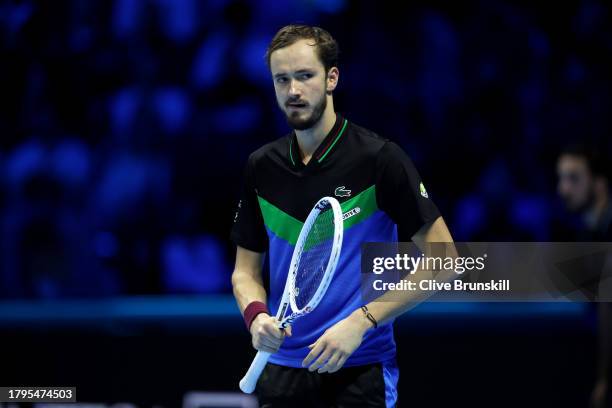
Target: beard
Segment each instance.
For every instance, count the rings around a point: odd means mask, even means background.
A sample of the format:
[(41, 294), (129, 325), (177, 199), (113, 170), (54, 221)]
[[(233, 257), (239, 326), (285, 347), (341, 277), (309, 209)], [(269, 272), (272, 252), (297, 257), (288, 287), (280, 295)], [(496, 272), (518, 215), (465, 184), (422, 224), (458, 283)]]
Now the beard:
[(326, 93), (323, 93), (322, 98), (313, 106), (312, 111), (310, 115), (306, 117), (301, 117), (302, 112), (298, 111), (294, 111), (288, 114), (286, 110), (283, 110), (285, 114), (287, 123), (292, 129), (297, 130), (305, 130), (310, 128), (314, 126), (321, 118), (327, 106), (327, 102)]
[(572, 200), (564, 197), (564, 202), (567, 210), (571, 212), (577, 213), (581, 213), (586, 211), (590, 209), (594, 204), (596, 200), (595, 193), (595, 189), (591, 186), (588, 191), (585, 199), (581, 200)]

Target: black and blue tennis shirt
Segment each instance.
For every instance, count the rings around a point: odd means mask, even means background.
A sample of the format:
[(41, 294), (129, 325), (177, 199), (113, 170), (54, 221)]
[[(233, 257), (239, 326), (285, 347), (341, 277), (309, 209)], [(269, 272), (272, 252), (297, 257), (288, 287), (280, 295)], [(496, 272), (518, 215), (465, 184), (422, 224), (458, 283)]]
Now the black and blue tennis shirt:
[[(304, 221), (315, 203), (324, 196), (333, 196), (341, 203), (344, 221), (344, 233), (343, 246), (334, 278), (325, 296), (314, 311), (299, 320), (291, 337), (286, 338), (279, 351), (271, 356), (270, 363), (299, 368), (309, 351), (307, 346), (315, 342), (325, 330), (363, 305), (360, 287), (360, 245), (365, 242), (381, 242), (408, 241), (422, 226), (435, 220), (440, 216), (438, 209), (428, 196), (420, 177), (411, 160), (398, 145), (337, 115), (335, 124), (306, 165), (302, 163), (295, 132), (268, 144), (251, 154), (246, 167), (244, 189), (235, 217), (231, 238), (236, 245), (257, 252), (268, 252), (270, 270), (268, 306), (272, 314), (276, 313), (283, 291), (294, 247)], [(382, 362), (395, 357), (395, 345), (392, 324), (388, 323), (366, 333), (362, 343), (346, 362), (345, 366)]]

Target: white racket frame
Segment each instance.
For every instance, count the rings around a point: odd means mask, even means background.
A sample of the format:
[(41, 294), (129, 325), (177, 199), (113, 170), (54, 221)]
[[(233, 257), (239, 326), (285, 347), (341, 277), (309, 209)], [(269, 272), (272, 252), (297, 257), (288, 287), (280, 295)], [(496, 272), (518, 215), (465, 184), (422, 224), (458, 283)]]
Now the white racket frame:
[[(299, 318), (312, 311), (319, 303), (325, 294), (333, 277), (337, 265), (341, 250), (343, 238), (343, 227), (342, 210), (338, 201), (332, 197), (322, 197), (315, 205), (309, 214), (300, 232), (292, 257), (286, 283), (276, 318), (279, 322), (278, 327), (282, 330)], [(295, 284), (298, 268), (306, 239), (316, 219), (326, 207), (329, 203), (334, 219), (334, 229), (333, 244), (329, 260), (321, 282), (315, 293), (310, 300), (302, 309), (298, 309), (295, 300), (296, 295)], [(263, 370), (272, 353), (264, 351), (258, 351), (251, 365), (239, 384), (241, 390), (245, 393), (252, 393)], [(286, 316), (288, 309), (291, 309), (291, 314)]]

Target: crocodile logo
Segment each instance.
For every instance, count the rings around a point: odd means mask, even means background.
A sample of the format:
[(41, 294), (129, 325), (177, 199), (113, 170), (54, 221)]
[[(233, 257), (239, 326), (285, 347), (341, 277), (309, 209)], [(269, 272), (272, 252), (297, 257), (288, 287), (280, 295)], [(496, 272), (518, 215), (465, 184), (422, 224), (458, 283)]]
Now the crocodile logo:
[(346, 186), (340, 186), (335, 189), (335, 196), (340, 197), (350, 197), (351, 193), (351, 190), (348, 190), (344, 187)]

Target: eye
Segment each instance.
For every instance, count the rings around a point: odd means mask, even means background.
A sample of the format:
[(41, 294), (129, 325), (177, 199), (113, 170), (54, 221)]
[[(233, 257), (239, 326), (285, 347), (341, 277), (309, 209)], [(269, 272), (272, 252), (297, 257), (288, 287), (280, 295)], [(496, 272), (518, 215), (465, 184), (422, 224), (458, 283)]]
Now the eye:
[(310, 73), (303, 73), (305, 74), (301, 74), (300, 78), (303, 80), (307, 80), (311, 78), (312, 78), (313, 75)]
[(287, 78), (285, 77), (277, 77), (276, 80), (277, 83), (282, 84), (286, 83), (287, 82)]

